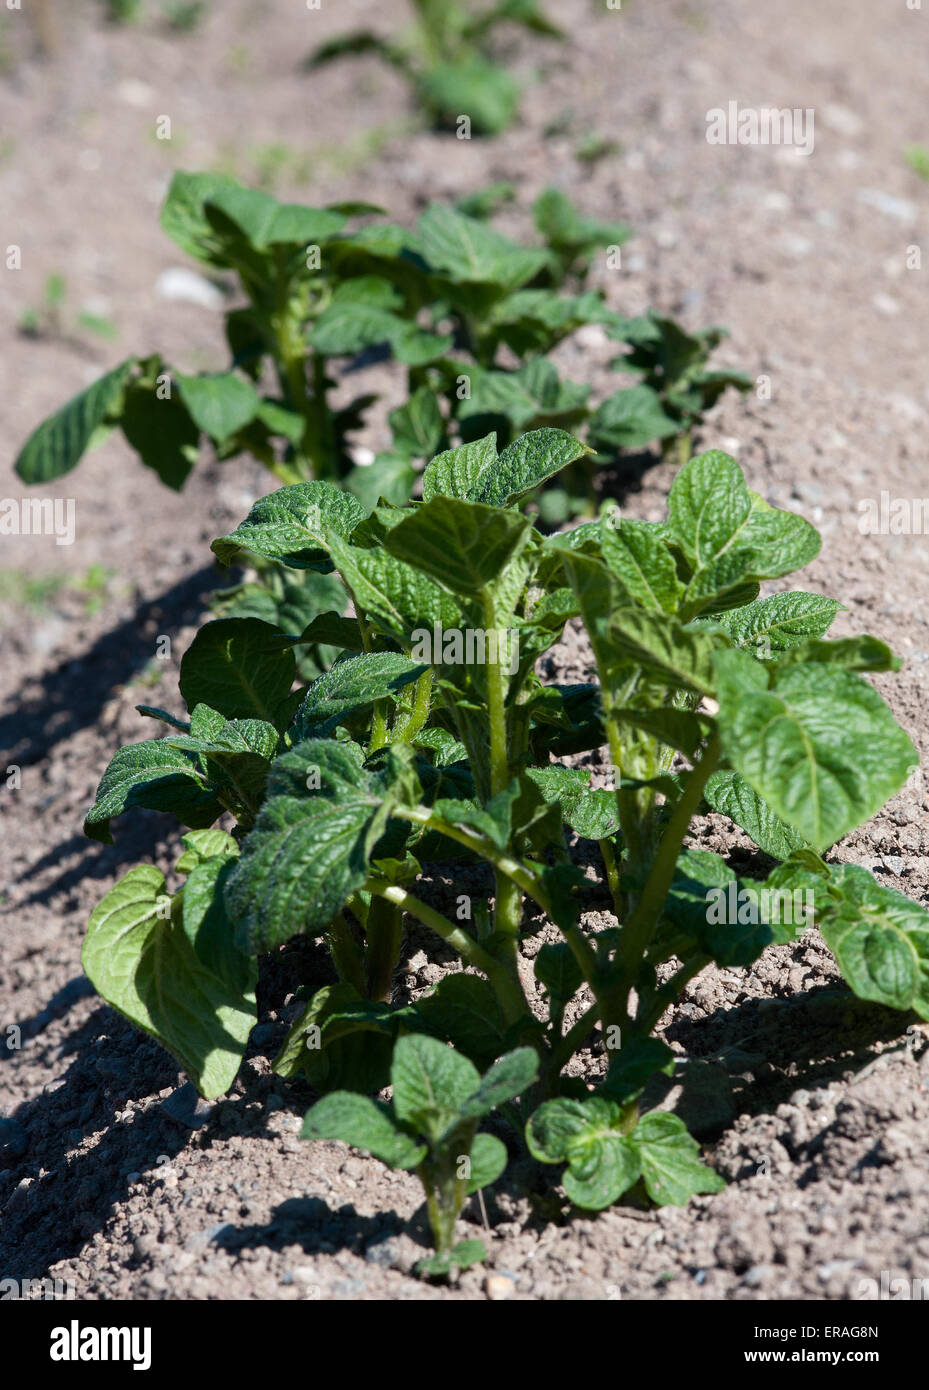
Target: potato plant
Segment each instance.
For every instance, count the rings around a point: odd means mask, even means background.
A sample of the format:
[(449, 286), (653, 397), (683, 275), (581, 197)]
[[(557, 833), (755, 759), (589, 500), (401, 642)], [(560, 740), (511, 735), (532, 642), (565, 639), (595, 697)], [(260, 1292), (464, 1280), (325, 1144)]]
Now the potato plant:
[[(326, 480), (290, 485), (264, 499), (213, 549), (223, 563), (243, 555), (338, 577), (345, 601), (296, 635), (253, 618), (207, 622), (183, 658), (179, 683), (188, 718), (151, 710), (168, 732), (116, 752), (86, 821), (89, 835), (108, 841), (111, 820), (134, 805), (173, 812), (186, 828), (177, 887), (148, 865), (131, 870), (93, 912), (84, 949), (85, 970), (106, 1000), (170, 1050), (206, 1097), (232, 1085), (254, 1020), (256, 959), (302, 934), (327, 942), (339, 981), (304, 998), (274, 1068), (325, 1093), (308, 1114), (304, 1135), (342, 1139), (421, 1174), (438, 1252), (425, 1273), (443, 1273), (477, 1253), (457, 1240), (456, 1219), (468, 1191), (499, 1174), (500, 1150), (476, 1135), (476, 1121), (499, 1105), (494, 1125), (509, 1147), (557, 1167), (570, 1202), (595, 1211), (623, 1198), (674, 1204), (723, 1186), (677, 1115), (641, 1109), (643, 1088), (676, 1059), (655, 1031), (688, 982), (708, 965), (748, 967), (770, 943), (787, 943), (814, 921), (856, 995), (929, 1020), (929, 914), (858, 867), (829, 861), (830, 848), (898, 792), (918, 761), (914, 747), (863, 673), (900, 667), (875, 637), (825, 638), (840, 602), (798, 590), (759, 596), (762, 581), (781, 580), (816, 557), (821, 540), (813, 525), (752, 493), (735, 461), (716, 451), (691, 459), (677, 474), (660, 524), (608, 516), (544, 538), (519, 509), (522, 498), (582, 456), (585, 446), (560, 429), (529, 432), (499, 453), (493, 435), (441, 452), (424, 470), (421, 501), (370, 509)], [(411, 918), (455, 951), (462, 965), (414, 1003), (397, 1003), (392, 982)], [(693, 818), (710, 808), (727, 816), (778, 864), (766, 877), (738, 877), (725, 858), (686, 845)], [(597, 678), (584, 686), (542, 682), (537, 666), (572, 618), (584, 624)], [(420, 880), (433, 862), (485, 867), (494, 889), (450, 917)], [(585, 928), (571, 836), (597, 843), (613, 924), (597, 933)], [(322, 637), (341, 653), (324, 675), (294, 690), (295, 650)], [(607, 1065), (584, 1079), (565, 1071), (596, 1029)], [(555, 924), (561, 939), (538, 950), (530, 980), (520, 944), (542, 921)], [(595, 788), (575, 755), (605, 750), (611, 781)], [(361, 1100), (393, 1084), (393, 1110)]]
[[(284, 203), (222, 175), (177, 173), (160, 216), (165, 232), (212, 275), (235, 275), (240, 296), (224, 316), (231, 363), (223, 372), (185, 373), (154, 355), (128, 357), (39, 426), (18, 455), (16, 470), (27, 483), (46, 483), (68, 472), (105, 431), (118, 426), (132, 447), (169, 487), (181, 489), (207, 438), (222, 461), (247, 452), (262, 462), (280, 483), (322, 478), (353, 491), (371, 506), (382, 496), (404, 503), (417, 483), (417, 466), (443, 448), (496, 430), (501, 443), (542, 424), (576, 427), (589, 422), (601, 448), (641, 447), (686, 428), (701, 408), (692, 379), (717, 338), (690, 338), (667, 319), (628, 320), (607, 308), (603, 294), (581, 286), (592, 257), (625, 240), (629, 228), (584, 218), (560, 190), (548, 190), (537, 200), (533, 215), (544, 244), (520, 246), (477, 217), (436, 203), (425, 210), (414, 231), (378, 220), (380, 208), (350, 202), (317, 209)], [(389, 416), (393, 443), (368, 467), (354, 466), (349, 443), (375, 398), (363, 394), (339, 410), (332, 406), (333, 362), (385, 349), (406, 371), (406, 398)], [(595, 322), (631, 350), (619, 365), (646, 373), (648, 379), (591, 410), (588, 388), (562, 380), (547, 356), (566, 336)], [(658, 365), (651, 344), (656, 335), (675, 338)], [(745, 388), (748, 380), (730, 372), (724, 382)], [(575, 294), (562, 289), (569, 276), (580, 287)]]
[(311, 53), (304, 66), (310, 71), (349, 55), (374, 54), (399, 72), (410, 85), (417, 103), (434, 125), (455, 127), (464, 115), (475, 133), (495, 135), (509, 126), (516, 116), (519, 98), (519, 84), (493, 55), (493, 40), (497, 30), (515, 25), (550, 38), (562, 39), (564, 33), (546, 17), (537, 0), (496, 0), (479, 6), (459, 0), (412, 0), (416, 21), (398, 38), (385, 38), (370, 30), (352, 31), (321, 44)]

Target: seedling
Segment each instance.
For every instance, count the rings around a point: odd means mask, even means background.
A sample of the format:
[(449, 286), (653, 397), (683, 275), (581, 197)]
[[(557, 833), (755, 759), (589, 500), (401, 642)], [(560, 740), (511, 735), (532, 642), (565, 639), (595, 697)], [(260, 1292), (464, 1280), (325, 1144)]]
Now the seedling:
[(466, 117), (475, 133), (497, 134), (511, 124), (518, 108), (519, 88), (512, 76), (493, 59), (493, 39), (497, 30), (513, 24), (547, 37), (563, 38), (562, 31), (546, 19), (536, 0), (501, 0), (485, 5), (477, 14), (458, 0), (412, 0), (417, 20), (399, 40), (388, 40), (369, 30), (351, 32), (320, 45), (305, 62), (309, 72), (347, 55), (375, 54), (400, 73), (411, 86), (417, 102), (434, 124), (455, 128)]
[(415, 1170), (423, 1185), (436, 1253), (418, 1264), (418, 1272), (436, 1277), (447, 1275), (453, 1267), (462, 1269), (487, 1257), (481, 1240), (455, 1241), (458, 1219), (467, 1197), (496, 1181), (506, 1168), (507, 1147), (495, 1136), (476, 1132), (479, 1122), (498, 1106), (517, 1097), (537, 1079), (538, 1055), (528, 1046), (509, 1052), (494, 1063), (483, 1077), (469, 1060), (430, 1036), (405, 1035), (396, 1042), (391, 1069), (392, 1103), (388, 1106), (352, 1092), (339, 1091), (322, 1098), (306, 1115), (301, 1135), (304, 1139), (338, 1139), (374, 1154), (392, 1167)]
[(905, 149), (905, 156), (908, 166), (923, 180), (929, 182), (929, 149), (920, 145), (911, 145)]
[[(245, 552), (290, 568), (332, 568), (351, 599), (352, 616), (331, 612), (300, 637), (339, 646), (343, 655), (305, 689), (292, 691), (297, 640), (256, 619), (207, 623), (182, 661), (180, 684), (190, 721), (146, 709), (171, 727), (166, 737), (120, 750), (107, 770), (86, 825), (94, 838), (109, 838), (109, 821), (134, 804), (174, 812), (185, 825), (204, 829), (229, 810), (239, 828), (216, 847), (197, 839), (198, 891), (175, 894), (161, 929), (151, 926), (151, 895), (116, 885), (90, 922), (84, 966), (106, 1000), (138, 1022), (139, 973), (161, 1013), (145, 1020), (202, 1086), (223, 1016), (205, 984), (189, 997), (168, 958), (147, 948), (151, 930), (183, 931), (208, 973), (277, 948), (299, 933), (327, 939), (341, 981), (306, 1000), (275, 1066), (320, 1088), (374, 1094), (391, 1080), (391, 1058), (409, 1034), (428, 1034), (484, 1070), (515, 1047), (533, 1049), (539, 1075), (521, 1083), (528, 1150), (544, 1164), (565, 1165), (564, 1190), (575, 1204), (597, 1210), (634, 1191), (638, 1200), (677, 1204), (722, 1186), (677, 1116), (641, 1111), (641, 1093), (653, 1075), (673, 1070), (675, 1054), (654, 1032), (685, 986), (707, 965), (748, 967), (768, 944), (789, 942), (814, 921), (857, 995), (929, 1020), (929, 913), (855, 865), (829, 863), (828, 850), (899, 791), (918, 762), (914, 746), (861, 672), (899, 669), (888, 647), (871, 636), (824, 640), (840, 603), (798, 590), (759, 597), (761, 582), (781, 579), (817, 556), (821, 539), (812, 525), (753, 494), (734, 460), (715, 451), (691, 460), (673, 481), (666, 522), (603, 519), (544, 540), (517, 508), (522, 497), (583, 455), (583, 445), (561, 430), (529, 433), (499, 454), (492, 436), (442, 453), (424, 471), (422, 503), (366, 509), (329, 483), (294, 484), (259, 502), (237, 530), (213, 544), (224, 563)], [(404, 913), (416, 919), (456, 952), (465, 966), (412, 1006), (393, 1003), (393, 971), (402, 951)], [(738, 877), (724, 857), (685, 845), (694, 817), (709, 808), (727, 816), (779, 864), (763, 879)], [(484, 863), (495, 878), (493, 907), (479, 901), (449, 917), (416, 884), (425, 862)], [(584, 927), (566, 831), (599, 844), (615, 924), (593, 935)], [(543, 685), (534, 668), (572, 617), (584, 622), (599, 679), (586, 686)], [(402, 1167), (428, 1162), (435, 1191), (450, 1130), (419, 1123), (396, 1140)], [(381, 1113), (341, 1099), (312, 1115), (316, 1130), (375, 1147), (354, 1119)], [(564, 938), (535, 954), (533, 986), (519, 968), (527, 900)], [(565, 1071), (594, 1028), (600, 1030), (607, 1062), (585, 1081)], [(612, 785), (594, 788), (567, 757), (607, 749)], [(453, 1194), (441, 1197), (440, 1259), (452, 1259)], [(238, 1051), (224, 1031), (224, 1066), (204, 1095), (230, 1085)], [(407, 1100), (395, 1101), (394, 1122), (410, 1122)]]
[[(48, 277), (45, 283), (42, 306), (24, 311), (19, 324), (20, 332), (29, 337), (38, 338), (57, 338), (65, 340), (70, 336), (70, 327), (66, 315), (67, 285), (63, 276), (55, 272)], [(116, 337), (116, 330), (110, 319), (82, 311), (74, 315), (73, 326), (107, 339)]]

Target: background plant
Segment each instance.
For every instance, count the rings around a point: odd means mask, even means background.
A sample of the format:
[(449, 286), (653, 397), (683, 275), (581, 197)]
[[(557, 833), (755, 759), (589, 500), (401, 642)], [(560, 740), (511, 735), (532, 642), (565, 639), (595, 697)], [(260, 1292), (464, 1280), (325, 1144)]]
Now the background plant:
[[(519, 510), (520, 498), (578, 458), (584, 446), (551, 428), (524, 436), (499, 454), (492, 436), (440, 454), (425, 469), (422, 502), (366, 509), (327, 482), (295, 484), (265, 498), (214, 550), (226, 562), (244, 550), (288, 567), (332, 569), (352, 603), (315, 621), (342, 656), (306, 688), (293, 691), (295, 639), (254, 618), (207, 623), (183, 658), (180, 683), (190, 720), (148, 710), (172, 728), (166, 737), (121, 749), (106, 771), (86, 828), (106, 840), (111, 818), (135, 804), (174, 812), (185, 825), (184, 885), (168, 896), (158, 870), (136, 869), (104, 898), (89, 925), (84, 968), (107, 1000), (167, 1045), (208, 1096), (231, 1085), (253, 1017), (254, 958), (302, 933), (327, 940), (340, 981), (306, 997), (274, 1067), (321, 1090), (372, 1094), (388, 1083), (399, 1040), (428, 1035), (484, 1071), (513, 1049), (533, 1049), (538, 1072), (501, 1111), (500, 1123), (542, 1163), (564, 1165), (564, 1189), (573, 1203), (597, 1210), (634, 1191), (641, 1200), (679, 1203), (722, 1186), (676, 1115), (639, 1112), (644, 1085), (676, 1060), (654, 1029), (689, 980), (709, 964), (748, 967), (768, 944), (792, 940), (813, 918), (780, 913), (781, 895), (802, 893), (851, 988), (861, 997), (929, 1019), (929, 914), (855, 865), (828, 863), (825, 853), (901, 788), (917, 761), (914, 747), (862, 672), (898, 669), (888, 647), (870, 636), (824, 641), (839, 601), (799, 591), (759, 597), (761, 581), (779, 579), (815, 558), (821, 540), (812, 525), (751, 493), (735, 461), (715, 451), (691, 460), (675, 478), (664, 523), (605, 518), (544, 539)], [(464, 966), (411, 1006), (392, 1002), (392, 980), (407, 914), (454, 948)], [(739, 878), (722, 856), (684, 847), (693, 817), (708, 807), (727, 815), (779, 864), (764, 880)], [(425, 863), (482, 862), (494, 877), (493, 900), (454, 920), (413, 889)], [(428, 1161), (443, 1166), (466, 1096), (454, 1085), (444, 1118), (394, 1109), (401, 1166)], [(584, 928), (566, 830), (599, 844), (615, 925), (592, 935)], [(599, 679), (584, 687), (542, 684), (535, 663), (577, 616), (588, 634)], [(444, 633), (518, 633), (517, 662), (481, 662), (438, 640), (425, 658), (419, 635), (439, 623)], [(307, 1131), (388, 1151), (357, 1119), (373, 1112), (342, 1097), (310, 1118)], [(518, 969), (527, 901), (562, 933), (534, 957), (535, 989)], [(594, 1092), (564, 1069), (597, 1024), (609, 1059)], [(441, 1269), (450, 1268), (460, 1188), (447, 1189), (437, 1233)], [(570, 755), (606, 748), (614, 784), (595, 789)], [(720, 888), (749, 908), (719, 917), (707, 905)], [(238, 822), (233, 836), (208, 828), (226, 811)]]
[(454, 127), (463, 114), (468, 117), (475, 133), (497, 134), (511, 124), (517, 112), (520, 87), (504, 66), (495, 60), (494, 39), (498, 30), (515, 25), (550, 38), (563, 39), (562, 31), (546, 18), (537, 0), (499, 0), (479, 6), (454, 0), (412, 0), (416, 21), (396, 39), (385, 38), (370, 30), (353, 31), (318, 46), (305, 62), (309, 72), (348, 55), (373, 54), (385, 61), (407, 80), (420, 107), (434, 124)]

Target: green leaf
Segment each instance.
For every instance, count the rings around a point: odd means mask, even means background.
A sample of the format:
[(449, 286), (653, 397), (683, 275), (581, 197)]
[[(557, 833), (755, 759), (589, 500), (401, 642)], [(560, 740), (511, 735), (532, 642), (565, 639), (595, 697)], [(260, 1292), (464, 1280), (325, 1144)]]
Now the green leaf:
[(521, 247), (479, 221), (467, 217), (447, 206), (433, 203), (419, 219), (418, 234), (423, 254), (433, 269), (444, 273), (453, 284), (491, 285), (510, 292), (533, 279), (548, 263), (547, 251)]
[(181, 900), (183, 929), (199, 962), (227, 985), (233, 997), (237, 992), (243, 995), (254, 994), (257, 981), (257, 967), (254, 960), (238, 949), (234, 941), (232, 928), (225, 911), (223, 889), (239, 852), (236, 845), (234, 853), (206, 858), (192, 868), (184, 886)]
[(209, 826), (221, 815), (223, 808), (190, 754), (173, 748), (167, 740), (161, 739), (125, 746), (116, 753), (107, 768), (98, 788), (95, 801), (85, 820), (84, 832), (88, 837), (108, 844), (113, 842), (109, 822), (132, 806), (174, 813), (183, 824), (199, 828)]
[(444, 630), (462, 627), (462, 614), (458, 603), (423, 573), (379, 547), (368, 549), (348, 545), (335, 536), (330, 542), (334, 562), (358, 605), (362, 608), (368, 621), (375, 623), (381, 631), (403, 643), (411, 644), (413, 633), (428, 633), (434, 623), (439, 622)]
[(393, 1041), (401, 1025), (414, 1022), (409, 1010), (396, 1009), (364, 999), (354, 987), (345, 982), (317, 989), (292, 1025), (273, 1065), (274, 1073), (289, 1079), (301, 1078), (322, 1092), (340, 1089), (367, 1094), (381, 1089), (388, 1084)]
[(200, 863), (216, 858), (223, 858), (239, 855), (239, 846), (234, 837), (224, 830), (214, 828), (191, 831), (181, 837), (181, 842), (185, 847), (175, 866), (177, 873), (188, 874)]
[(253, 718), (276, 724), (283, 703), (289, 694), (295, 678), (295, 659), (292, 650), (280, 648), (276, 629), (258, 619), (217, 619), (204, 625), (199, 631), (181, 661), (179, 687), (189, 710), (204, 702), (228, 719)]
[(641, 448), (654, 441), (672, 437), (680, 431), (680, 423), (666, 413), (657, 392), (644, 384), (619, 391), (605, 400), (594, 413), (590, 421), (589, 438), (594, 446), (621, 449)]
[(175, 490), (182, 488), (197, 458), (199, 450), (199, 430), (181, 400), (174, 395), (160, 399), (151, 387), (133, 383), (126, 392), (119, 422), (127, 441), (136, 451), (145, 465), (153, 469), (165, 484)]
[(675, 1055), (667, 1044), (654, 1037), (632, 1038), (611, 1057), (610, 1069), (601, 1091), (608, 1099), (625, 1106), (641, 1093), (649, 1079), (658, 1072), (672, 1077), (675, 1066)]
[(497, 578), (507, 563), (527, 542), (531, 524), (527, 518), (498, 508), (435, 495), (431, 500), (406, 518), (385, 537), (385, 546), (390, 554), (424, 572), (443, 587), (455, 594), (478, 596)]
[(459, 1113), (467, 1118), (480, 1118), (507, 1101), (515, 1098), (532, 1085), (538, 1076), (539, 1056), (533, 1047), (522, 1047), (509, 1052), (497, 1060), (485, 1074), (476, 1090), (459, 1106)]
[(618, 724), (625, 724), (644, 732), (692, 759), (701, 746), (712, 721), (708, 716), (701, 713), (663, 707), (661, 708), (640, 710), (620, 708), (613, 711), (613, 717)]
[(516, 82), (505, 69), (474, 55), (455, 63), (441, 63), (418, 74), (417, 85), (423, 102), (447, 122), (454, 122), (461, 113), (468, 114), (476, 133), (497, 134), (510, 125), (515, 115), (519, 92)]
[(815, 888), (817, 925), (844, 975), (858, 997), (901, 1010), (913, 1010), (923, 1019), (929, 1019), (929, 914), (926, 909), (890, 887), (880, 884), (862, 867), (847, 864), (829, 869), (828, 895)]
[(58, 411), (40, 424), (24, 445), (14, 464), (16, 473), (27, 484), (46, 483), (72, 470), (86, 450), (96, 430), (108, 420), (119, 415), (126, 385), (136, 366), (136, 358), (129, 358), (74, 397)]
[(749, 648), (762, 660), (772, 659), (812, 638), (822, 638), (838, 612), (844, 608), (836, 599), (796, 591), (772, 595), (715, 617), (712, 621), (726, 632), (735, 646)]
[(225, 266), (221, 251), (221, 243), (206, 217), (204, 209), (208, 200), (223, 190), (238, 187), (234, 180), (227, 175), (216, 173), (194, 173), (175, 171), (160, 216), (162, 230), (188, 254), (211, 265)]
[(720, 1175), (702, 1163), (699, 1157), (699, 1146), (690, 1136), (682, 1120), (674, 1115), (661, 1113), (647, 1115), (639, 1122), (631, 1137), (641, 1165), (642, 1176), (649, 1196), (659, 1205), (686, 1205), (692, 1196), (702, 1193), (718, 1193), (727, 1185)]
[(348, 537), (365, 516), (365, 510), (355, 497), (326, 482), (311, 482), (290, 485), (274, 492), (256, 502), (245, 520), (229, 535), (215, 540), (211, 548), (223, 564), (229, 564), (244, 550), (267, 559), (277, 560), (295, 569), (310, 568), (326, 557), (331, 537)]
[(297, 714), (295, 734), (296, 738), (321, 737), (329, 733), (351, 714), (381, 699), (395, 696), (429, 669), (396, 652), (371, 652), (340, 660), (311, 684)]
[(571, 463), (593, 451), (564, 431), (546, 427), (523, 435), (504, 450), (492, 468), (486, 470), (474, 481), (469, 492), (469, 500), (489, 506), (506, 507), (520, 499)]
[(305, 1139), (319, 1139), (338, 1140), (369, 1152), (391, 1167), (402, 1169), (414, 1169), (426, 1154), (426, 1146), (418, 1143), (395, 1122), (387, 1108), (379, 1105), (369, 1098), (350, 1092), (336, 1092), (322, 1098), (306, 1114), (300, 1136)]
[(798, 831), (820, 852), (871, 817), (905, 782), (918, 761), (917, 751), (876, 691), (858, 676), (834, 666), (800, 663), (771, 671), (771, 688), (762, 688), (753, 672), (751, 683), (741, 662), (717, 660), (719, 709), (718, 724), (725, 754), (733, 767), (780, 818)]
[(752, 884), (740, 880), (719, 855), (705, 851), (687, 850), (679, 857), (668, 895), (663, 908), (663, 915), (676, 931), (697, 944), (701, 952), (723, 966), (746, 967), (754, 962), (765, 947), (776, 939), (791, 940), (795, 932), (776, 933), (764, 919), (762, 904)]
[(818, 662), (841, 666), (845, 670), (863, 672), (875, 672), (898, 671), (903, 665), (902, 660), (894, 655), (886, 644), (869, 634), (861, 634), (852, 637), (830, 641), (809, 640), (779, 656), (779, 664), (784, 665), (793, 662), (813, 663)]
[(486, 1249), (480, 1240), (471, 1239), (458, 1242), (446, 1253), (436, 1253), (417, 1262), (415, 1269), (417, 1275), (434, 1278), (440, 1278), (449, 1274), (452, 1268), (465, 1269), (486, 1259)]
[(799, 832), (779, 818), (738, 772), (727, 770), (712, 774), (704, 792), (704, 798), (712, 809), (726, 815), (748, 834), (760, 848), (777, 859), (785, 859), (796, 850), (807, 847), (807, 842)]
[[(554, 365), (545, 357), (535, 357), (514, 371), (469, 366), (467, 373), (471, 394), (458, 404), (457, 414), (463, 437), (468, 438), (485, 432), (491, 425), (507, 440), (512, 433), (543, 426), (574, 427), (586, 419), (590, 387), (560, 380)], [(521, 356), (525, 345), (515, 339), (527, 338), (529, 348), (547, 347), (573, 325), (573, 320), (563, 318), (553, 323), (521, 318), (501, 334)], [(494, 319), (500, 320), (509, 306), (511, 310), (524, 306), (526, 298), (536, 295), (535, 291), (519, 291), (501, 304)]]
[(434, 1036), (450, 1041), (456, 1049), (481, 1069), (490, 1065), (502, 1052), (506, 1022), (494, 989), (485, 979), (472, 974), (456, 973), (445, 976), (431, 994), (417, 1001), (416, 1009), (427, 1032)]
[(641, 1169), (637, 1148), (621, 1131), (622, 1113), (619, 1106), (599, 1096), (593, 1096), (583, 1101), (562, 1099), (544, 1102), (529, 1120), (526, 1132), (529, 1149), (535, 1158), (546, 1163), (568, 1162), (568, 1167), (563, 1176), (563, 1185), (570, 1200), (580, 1207), (598, 1211), (612, 1204), (638, 1180)]
[(218, 444), (228, 439), (253, 420), (258, 412), (261, 404), (258, 394), (250, 382), (232, 373), (192, 376), (186, 376), (176, 373), (174, 379), (187, 412), (197, 428), (206, 434)]
[(243, 843), (241, 857), (227, 884), (226, 905), (237, 932), (237, 940), (252, 953), (271, 948), (300, 933), (318, 934), (325, 930), (351, 894), (361, 888), (368, 875), (370, 858), (399, 792), (392, 791), (393, 767), (379, 775), (366, 773), (358, 745), (342, 745), (326, 739), (306, 740), (276, 759), (269, 775), (266, 799), (252, 831)]
[(600, 533), (602, 555), (608, 567), (634, 601), (648, 609), (669, 614), (675, 613), (682, 597), (684, 587), (678, 578), (673, 555), (664, 542), (657, 528), (648, 523), (621, 519), (614, 524), (608, 517), (601, 522)]
[(417, 389), (403, 406), (390, 412), (389, 421), (393, 433), (394, 447), (414, 458), (431, 457), (440, 444), (444, 431), (444, 423), (436, 393), (426, 386)]
[(583, 982), (583, 976), (575, 957), (566, 942), (545, 943), (540, 949), (534, 961), (534, 972), (537, 980), (548, 992), (552, 1000), (564, 1005), (572, 998)]
[(603, 222), (583, 216), (564, 192), (557, 188), (549, 187), (542, 192), (533, 204), (533, 218), (539, 232), (551, 246), (564, 253), (573, 253), (602, 248), (615, 244), (620, 245), (630, 238), (631, 229), (623, 223)]
[(481, 1133), (475, 1136), (472, 1144), (470, 1156), (470, 1175), (466, 1190), (468, 1195), (472, 1195), (482, 1188), (492, 1185), (505, 1170), (508, 1159), (506, 1147), (501, 1140), (489, 1134)]
[(262, 252), (276, 245), (313, 245), (322, 243), (342, 230), (346, 219), (344, 214), (335, 209), (318, 209), (295, 204), (282, 204), (267, 193), (243, 187), (231, 181), (216, 186), (205, 201), (205, 217), (214, 225), (213, 210), (217, 209), (243, 233), (256, 250)]
[(690, 686), (704, 693), (711, 693), (715, 687), (714, 656), (725, 637), (695, 628), (689, 628), (662, 613), (633, 607), (621, 607), (614, 610), (609, 623), (609, 636), (616, 651), (626, 660), (660, 672), (677, 684)]
[(695, 569), (687, 591), (695, 609), (705, 606), (709, 600), (747, 580), (777, 578), (810, 562), (818, 554), (821, 540), (815, 528), (794, 513), (775, 509), (749, 490), (737, 462), (719, 451), (711, 451), (691, 460), (676, 477), (669, 496), (669, 522), (671, 534)]
[(425, 1133), (444, 1129), (449, 1121), (460, 1114), (464, 1105), (478, 1089), (481, 1077), (473, 1064), (466, 1058), (436, 1039), (425, 1035), (407, 1034), (396, 1041), (391, 1072), (394, 1112), (400, 1122)]
[(246, 1041), (257, 1016), (252, 976), (250, 988), (244, 991), (239, 980), (234, 986), (204, 963), (193, 947), (175, 911), (165, 916), (164, 876), (155, 867), (142, 865), (132, 870), (103, 899), (92, 914), (82, 952), (83, 968), (102, 997), (137, 1027), (159, 1040), (177, 1059), (203, 1096), (213, 1099), (230, 1089), (244, 1056)]
[(492, 433), (485, 437), (439, 454), (428, 463), (423, 474), (423, 500), (427, 503), (434, 497), (440, 495), (465, 499), (469, 498), (472, 488), (479, 483), (485, 473), (496, 468), (498, 457), (496, 446), (496, 435)]

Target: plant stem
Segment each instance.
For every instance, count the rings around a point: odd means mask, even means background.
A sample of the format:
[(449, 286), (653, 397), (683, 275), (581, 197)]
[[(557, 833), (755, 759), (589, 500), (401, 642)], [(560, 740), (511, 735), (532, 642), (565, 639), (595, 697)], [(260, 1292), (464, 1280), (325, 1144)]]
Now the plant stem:
[(379, 1003), (389, 1003), (392, 991), (393, 973), (399, 958), (402, 941), (402, 912), (398, 906), (382, 898), (375, 898), (371, 904), (366, 925), (367, 947), (365, 955), (365, 993), (367, 998)]
[(530, 866), (515, 860), (499, 849), (488, 837), (473, 829), (457, 825), (436, 815), (426, 807), (408, 808), (398, 807), (392, 813), (394, 817), (434, 830), (474, 851), (501, 873), (507, 876), (523, 893), (532, 898), (547, 915), (551, 916), (551, 905), (547, 895)]
[(660, 842), (647, 880), (635, 909), (623, 927), (617, 957), (619, 978), (606, 994), (607, 1010), (611, 1016), (616, 1005), (621, 1001), (623, 1020), (605, 1016), (605, 1023), (628, 1021), (628, 1000), (631, 989), (666, 899), (683, 842), (706, 785), (720, 758), (721, 750), (718, 736), (714, 735), (700, 761), (693, 769), (687, 780)]
[(410, 742), (423, 728), (428, 718), (431, 703), (434, 669), (430, 667), (415, 683), (415, 694), (412, 706), (401, 724), (399, 720), (394, 729), (394, 741)]
[(353, 986), (361, 996), (365, 994), (365, 983), (364, 963), (361, 949), (343, 913), (339, 912), (331, 924), (328, 933), (330, 950), (339, 976), (344, 982)]
[[(490, 788), (492, 797), (504, 792), (511, 780), (508, 746), (506, 703), (508, 677), (501, 662), (497, 659), (486, 666), (490, 751)], [(494, 924), (496, 933), (503, 938), (497, 952), (515, 977), (517, 967), (517, 950), (522, 908), (522, 896), (519, 886), (498, 866), (496, 881)], [(492, 596), (485, 591), (483, 601), (484, 623), (488, 633), (496, 627), (496, 615)]]
[(608, 883), (614, 903), (618, 900), (620, 889), (620, 879), (619, 870), (613, 846), (609, 839), (604, 838), (598, 841), (605, 868)]
[(433, 930), (471, 964), (485, 973), (498, 994), (507, 1022), (512, 1022), (529, 1011), (520, 984), (498, 960), (483, 949), (462, 929), (454, 926), (446, 917), (397, 885), (392, 885), (369, 879), (364, 886), (365, 891), (378, 895), (414, 916)]

